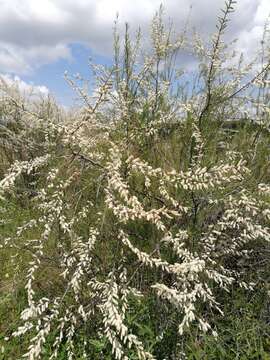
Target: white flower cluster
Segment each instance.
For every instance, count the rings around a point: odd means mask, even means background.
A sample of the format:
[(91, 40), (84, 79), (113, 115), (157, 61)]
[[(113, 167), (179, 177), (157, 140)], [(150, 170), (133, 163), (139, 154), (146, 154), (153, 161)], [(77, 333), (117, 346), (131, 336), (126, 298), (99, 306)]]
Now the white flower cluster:
[(22, 173), (31, 174), (33, 171), (47, 163), (50, 157), (50, 155), (49, 154), (42, 156), (38, 157), (31, 161), (16, 161), (11, 167), (4, 178), (0, 180), (0, 196), (6, 191), (10, 189), (14, 186), (16, 180)]

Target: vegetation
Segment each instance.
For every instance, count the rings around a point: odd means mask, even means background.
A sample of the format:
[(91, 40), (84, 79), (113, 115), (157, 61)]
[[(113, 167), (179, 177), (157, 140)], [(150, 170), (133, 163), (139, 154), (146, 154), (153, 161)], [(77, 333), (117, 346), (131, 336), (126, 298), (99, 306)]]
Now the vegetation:
[[(234, 52), (235, 43), (225, 45), (223, 38), (235, 2), (229, 0), (218, 21), (216, 32), (209, 43), (204, 43), (195, 32), (191, 37), (186, 29), (178, 36), (170, 25), (166, 28), (162, 7), (154, 17), (151, 26), (152, 49), (145, 50), (139, 31), (133, 40), (127, 25), (122, 46), (116, 22), (114, 36), (114, 65), (110, 67), (91, 65), (97, 89), (89, 95), (81, 76), (65, 78), (82, 100), (81, 108), (65, 111), (52, 99), (24, 96), (14, 87), (1, 83), (0, 126), (0, 212), (0, 359), (116, 359), (270, 359), (269, 299), (270, 209), (270, 148), (269, 73), (270, 63), (269, 30), (266, 24), (262, 47), (254, 61), (248, 63)], [(196, 70), (185, 72), (181, 68), (181, 54), (192, 50)]]

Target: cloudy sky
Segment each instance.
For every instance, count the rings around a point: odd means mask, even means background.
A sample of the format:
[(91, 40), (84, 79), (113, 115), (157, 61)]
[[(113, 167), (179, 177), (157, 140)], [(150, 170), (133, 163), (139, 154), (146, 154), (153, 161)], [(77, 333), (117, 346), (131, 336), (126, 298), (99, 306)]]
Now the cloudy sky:
[[(22, 82), (24, 88), (28, 84), (39, 86), (42, 92), (50, 91), (64, 104), (69, 104), (72, 100), (72, 93), (63, 79), (63, 74), (66, 69), (72, 74), (79, 72), (87, 77), (88, 71), (88, 58), (91, 57), (99, 63), (109, 63), (111, 54), (112, 32), (113, 23), (118, 12), (119, 14), (119, 25), (129, 22), (134, 30), (139, 24), (146, 35), (149, 26), (149, 22), (161, 3), (165, 6), (166, 15), (172, 19), (177, 29), (181, 30), (190, 12), (190, 23), (194, 24), (199, 31), (204, 34), (212, 33), (215, 29), (216, 16), (219, 10), (224, 4), (224, 0), (139, 0), (133, 1), (125, 0), (0, 0), (0, 73), (8, 81), (15, 79)], [(270, 0), (238, 0), (230, 25), (230, 35), (239, 39), (238, 47), (241, 51), (248, 52), (259, 46), (264, 24), (270, 12)]]

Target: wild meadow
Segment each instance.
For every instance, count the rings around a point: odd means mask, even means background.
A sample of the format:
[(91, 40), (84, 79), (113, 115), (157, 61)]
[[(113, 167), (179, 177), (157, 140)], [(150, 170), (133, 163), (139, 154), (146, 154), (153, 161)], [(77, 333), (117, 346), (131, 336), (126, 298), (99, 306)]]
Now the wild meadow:
[[(75, 359), (130, 359), (185, 360), (270, 359), (270, 91), (270, 26), (266, 23), (263, 38), (254, 59), (246, 59), (237, 52), (237, 42), (225, 42), (229, 19), (234, 15), (234, 1), (228, 0), (217, 21), (216, 31), (210, 39), (201, 38), (197, 32), (185, 27), (180, 32), (167, 21), (162, 8), (155, 14), (150, 25), (149, 42), (146, 47), (140, 29), (134, 36), (127, 24), (123, 35), (115, 22), (113, 66), (90, 65), (96, 87), (90, 91), (82, 77), (65, 74), (67, 83), (80, 100), (80, 105), (65, 109), (51, 97), (25, 95), (17, 88), (1, 80), (0, 87), (0, 360), (30, 359)], [(193, 65), (184, 70), (180, 61), (188, 53)]]

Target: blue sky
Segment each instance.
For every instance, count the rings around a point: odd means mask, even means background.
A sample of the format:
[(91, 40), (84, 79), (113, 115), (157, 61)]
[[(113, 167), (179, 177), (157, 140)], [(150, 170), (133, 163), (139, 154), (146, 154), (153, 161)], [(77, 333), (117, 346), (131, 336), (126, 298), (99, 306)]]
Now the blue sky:
[(91, 59), (98, 64), (111, 65), (111, 57), (98, 54), (93, 52), (90, 47), (79, 43), (71, 43), (70, 48), (71, 56), (66, 59), (62, 58), (50, 63), (43, 65), (33, 72), (28, 75), (22, 75), (21, 79), (28, 83), (40, 84), (45, 85), (60, 103), (67, 106), (76, 102), (76, 95), (74, 92), (66, 82), (64, 78), (64, 72), (67, 71), (69, 75), (74, 75), (78, 73), (86, 80), (91, 80), (91, 70), (89, 64), (89, 60)]
[[(25, 88), (30, 84), (37, 86), (44, 92), (49, 91), (64, 105), (72, 105), (75, 96), (63, 78), (65, 69), (71, 74), (79, 73), (86, 78), (91, 78), (88, 62), (89, 56), (97, 63), (110, 64), (112, 56), (112, 28), (117, 13), (119, 13), (119, 28), (123, 28), (126, 21), (130, 23), (132, 29), (136, 29), (140, 25), (144, 36), (147, 36), (151, 19), (161, 3), (164, 5), (166, 17), (172, 19), (177, 30), (181, 31), (189, 15), (191, 24), (196, 26), (200, 33), (206, 36), (215, 31), (216, 18), (220, 9), (224, 5), (224, 0), (139, 0), (133, 1), (123, 0), (0, 0), (0, 75), (9, 81), (15, 78)], [(236, 13), (232, 15), (229, 31), (229, 36), (238, 38), (237, 48), (248, 56), (259, 46), (265, 21), (270, 13), (270, 0), (239, 0), (236, 6)]]

